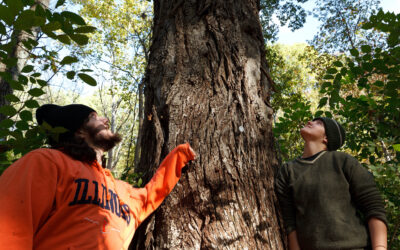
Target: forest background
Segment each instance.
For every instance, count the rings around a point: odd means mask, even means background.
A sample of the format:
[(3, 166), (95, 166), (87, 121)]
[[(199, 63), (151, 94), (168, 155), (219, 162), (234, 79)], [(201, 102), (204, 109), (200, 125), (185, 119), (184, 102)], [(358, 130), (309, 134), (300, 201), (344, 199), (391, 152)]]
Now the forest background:
[[(299, 134), (300, 128), (313, 117), (322, 116), (333, 117), (343, 124), (347, 132), (345, 145), (342, 150), (354, 156), (373, 174), (384, 197), (389, 223), (389, 249), (400, 249), (400, 99), (400, 15), (389, 11), (382, 11), (378, 0), (349, 1), (327, 0), (315, 0), (312, 11), (305, 10), (302, 4), (308, 0), (267, 1), (261, 0), (259, 6), (269, 72), (265, 72), (274, 81), (271, 102), (274, 113), (274, 132), (277, 154), (281, 163), (299, 156), (302, 151), (302, 141)], [(146, 66), (149, 58), (152, 35), (153, 9), (152, 2), (145, 0), (57, 0), (2, 0), (0, 4), (0, 75), (1, 79), (0, 92), (0, 168), (1, 172), (22, 155), (34, 149), (45, 145), (45, 134), (50, 133), (56, 137), (63, 129), (37, 125), (34, 118), (35, 109), (43, 103), (56, 103), (62, 105), (72, 103), (82, 103), (92, 107), (110, 120), (111, 130), (124, 136), (122, 143), (108, 153), (107, 166), (116, 177), (126, 180), (137, 186), (142, 186), (142, 174), (134, 171), (140, 157), (141, 130), (144, 119), (152, 119), (144, 113), (144, 80)], [(312, 16), (319, 21), (318, 33), (307, 43), (288, 45), (277, 43), (280, 27), (284, 26), (294, 30), (302, 28), (308, 16)]]

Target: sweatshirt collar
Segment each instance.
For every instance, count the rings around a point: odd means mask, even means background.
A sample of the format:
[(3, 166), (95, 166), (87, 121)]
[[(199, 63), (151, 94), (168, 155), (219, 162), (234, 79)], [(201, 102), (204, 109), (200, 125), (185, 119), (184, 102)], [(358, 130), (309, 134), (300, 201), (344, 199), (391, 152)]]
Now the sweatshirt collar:
[(296, 161), (301, 162), (299, 163), (311, 164), (315, 163), (319, 158), (327, 152), (328, 151), (324, 151), (320, 152), (318, 156), (314, 159), (310, 161), (302, 159), (301, 157), (296, 158)]

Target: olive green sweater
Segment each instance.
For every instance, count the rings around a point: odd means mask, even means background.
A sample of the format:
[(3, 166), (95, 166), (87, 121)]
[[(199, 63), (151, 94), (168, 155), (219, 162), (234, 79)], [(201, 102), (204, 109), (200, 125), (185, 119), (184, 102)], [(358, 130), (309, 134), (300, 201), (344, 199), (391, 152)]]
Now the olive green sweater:
[[(356, 159), (345, 153), (334, 151), (322, 151), (315, 159), (308, 161), (299, 158), (284, 165), (279, 171), (275, 185), (283, 216), (287, 233), (296, 230), (301, 249), (309, 250), (318, 249), (359, 249), (369, 246), (369, 239), (366, 222), (371, 217), (379, 218), (387, 225), (385, 211), (380, 193), (377, 189), (372, 174), (362, 167)], [(357, 210), (363, 214), (365, 221), (361, 219)]]

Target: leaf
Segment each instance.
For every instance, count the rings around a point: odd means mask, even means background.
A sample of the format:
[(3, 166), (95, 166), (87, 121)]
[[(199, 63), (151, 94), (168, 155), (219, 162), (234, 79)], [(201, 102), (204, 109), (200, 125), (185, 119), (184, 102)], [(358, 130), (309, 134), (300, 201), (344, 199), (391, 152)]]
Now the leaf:
[(79, 71), (84, 72), (93, 72), (93, 70), (89, 69), (82, 69)]
[(7, 94), (5, 97), (6, 100), (10, 102), (19, 102), (20, 100), (18, 97), (13, 94)]
[(20, 130), (28, 130), (29, 128), (29, 126), (27, 122), (25, 121), (19, 121), (17, 122), (16, 123), (16, 128)]
[(70, 37), (67, 35), (59, 35), (55, 38), (58, 38), (56, 39), (65, 44), (66, 44), (70, 45), (71, 43)]
[(16, 90), (23, 91), (24, 89), (23, 85), (18, 82), (14, 81), (10, 81), (9, 84), (12, 89)]
[(64, 11), (61, 13), (61, 17), (62, 16), (70, 20), (71, 20), (71, 22), (76, 24), (79, 25), (86, 25), (86, 23), (83, 18), (79, 15), (75, 13), (68, 11)]
[(355, 57), (358, 57), (359, 55), (359, 53), (357, 49), (350, 49), (350, 54)]
[(78, 59), (75, 57), (69, 56), (65, 56), (60, 63), (62, 65), (72, 64), (73, 63), (78, 62)]
[(13, 107), (9, 105), (5, 105), (0, 107), (0, 113), (1, 113), (7, 116), (11, 116), (10, 117), (16, 114), (17, 112), (17, 110)]
[(37, 4), (36, 7), (35, 12), (36, 16), (46, 18), (46, 13), (44, 9), (41, 4)]
[(141, 187), (142, 183), (143, 183), (142, 178), (139, 178), (138, 183), (137, 181), (137, 186), (140, 187)]
[(369, 45), (362, 45), (361, 47), (361, 51), (365, 53), (370, 53), (372, 49), (371, 48)]
[(327, 74), (333, 74), (337, 73), (337, 70), (334, 68), (328, 68), (327, 70)]
[(52, 128), (52, 126), (45, 121), (44, 120), (40, 126), (44, 131), (50, 131)]
[(78, 77), (86, 83), (92, 86), (96, 86), (97, 84), (96, 80), (90, 76), (86, 74), (82, 73), (80, 73), (79, 72)]
[(399, 153), (400, 151), (400, 144), (394, 144), (393, 146), (394, 150), (398, 151)]
[(64, 4), (66, 0), (58, 0), (56, 5), (55, 8), (56, 8), (63, 5)]
[(73, 80), (76, 74), (76, 72), (74, 71), (68, 71), (70, 72), (66, 72), (68, 73), (66, 74), (68, 79), (72, 80), (72, 78)]
[(329, 82), (325, 82), (321, 85), (321, 89), (325, 89), (331, 86), (331, 83)]
[(331, 79), (334, 79), (334, 76), (332, 75), (331, 75), (328, 74), (324, 75), (323, 79), (327, 80)]
[(29, 100), (25, 102), (25, 106), (29, 108), (35, 108), (39, 107), (39, 103), (35, 100)]
[(30, 31), (31, 28), (37, 26), (41, 26), (45, 24), (45, 18), (36, 16), (35, 12), (29, 9), (25, 10), (21, 13), (21, 14), (16, 20), (14, 25), (16, 29)]
[(327, 111), (324, 112), (324, 113), (326, 117), (331, 118), (333, 117), (331, 112)]
[(0, 22), (0, 34), (5, 35), (6, 35), (6, 29), (2, 22)]
[(79, 27), (74, 30), (75, 33), (92, 33), (97, 30), (97, 28), (92, 26), (81, 26), (83, 27)]
[(363, 63), (362, 67), (365, 71), (370, 72), (372, 71), (373, 67), (372, 63), (365, 63), (367, 62)]
[(83, 46), (81, 45), (86, 45), (88, 42), (88, 37), (86, 35), (78, 34), (71, 34), (70, 37), (71, 39), (77, 43), (77, 44)]
[(11, 26), (13, 22), (15, 16), (13, 15), (12, 14), (8, 7), (4, 5), (0, 5), (0, 19), (4, 21), (7, 25)]
[(18, 76), (18, 80), (20, 84), (27, 85), (29, 81), (28, 77), (24, 75), (21, 74)]
[(318, 108), (320, 108), (326, 105), (328, 98), (326, 97), (324, 97), (320, 99), (319, 103)]
[(43, 80), (39, 79), (38, 78), (37, 82), (40, 86), (45, 87), (43, 86), (47, 86), (47, 82)]
[(26, 65), (22, 70), (21, 72), (25, 73), (29, 73), (29, 72), (33, 71), (34, 67), (33, 65)]
[(12, 1), (7, 1), (7, 4), (9, 8), (9, 10), (14, 16), (23, 9), (24, 6), (21, 0), (10, 0)]
[(22, 120), (27, 121), (32, 121), (33, 119), (32, 112), (31, 112), (27, 110), (23, 110), (19, 115)]
[(38, 97), (46, 93), (40, 88), (34, 88), (28, 91), (28, 92), (30, 95), (34, 97)]
[(4, 120), (0, 122), (0, 127), (3, 128), (9, 128), (13, 126), (14, 125), (14, 121), (10, 119), (4, 119)]
[(333, 65), (337, 67), (343, 67), (343, 66), (342, 62), (338, 61), (334, 61), (336, 62), (333, 62)]
[(314, 116), (315, 117), (320, 117), (323, 113), (324, 112), (320, 110), (316, 112)]
[(46, 24), (47, 25), (42, 26), (42, 31), (47, 34), (47, 33), (57, 30), (61, 28), (61, 24), (57, 21), (52, 21)]

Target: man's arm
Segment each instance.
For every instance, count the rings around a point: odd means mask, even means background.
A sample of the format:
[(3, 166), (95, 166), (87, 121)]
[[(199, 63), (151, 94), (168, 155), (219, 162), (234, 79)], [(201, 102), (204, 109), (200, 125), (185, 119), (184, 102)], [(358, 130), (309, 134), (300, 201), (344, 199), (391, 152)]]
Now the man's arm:
[(190, 160), (194, 160), (196, 155), (187, 142), (178, 146), (169, 153), (162, 162), (160, 166), (157, 170), (153, 177), (145, 187), (138, 190), (136, 190), (136, 196), (139, 195), (139, 199), (143, 201), (143, 205), (140, 213), (137, 219), (139, 224), (146, 218), (156, 209), (160, 206), (163, 201), (173, 189), (179, 180), (181, 176), (181, 170)]
[[(283, 165), (279, 170), (277, 177), (275, 180), (275, 189), (279, 202), (286, 231), (288, 235), (288, 240), (290, 233), (296, 230), (296, 221), (295, 206), (292, 191), (289, 187), (288, 178), (289, 180), (287, 169), (287, 165)], [(295, 233), (296, 237), (296, 243), (297, 241), (297, 233)]]
[(46, 220), (52, 208), (56, 190), (57, 178), (57, 169), (51, 161), (38, 151), (25, 156), (6, 169), (0, 178), (0, 246), (10, 249), (33, 249), (34, 235), (38, 229)]
[(377, 188), (372, 174), (359, 164), (354, 158), (350, 158), (347, 165), (344, 170), (350, 185), (349, 189), (358, 209), (363, 213), (368, 223), (368, 226), (370, 231), (371, 241), (373, 249), (382, 250), (387, 249), (387, 223), (384, 205), (381, 195)]
[(288, 235), (288, 244), (289, 250), (299, 250), (301, 249), (298, 242), (297, 235), (297, 231), (295, 230), (291, 232)]
[(387, 249), (387, 228), (386, 226), (381, 220), (374, 217), (371, 217), (368, 221), (368, 225), (370, 233), (372, 248), (374, 250), (383, 250)]

